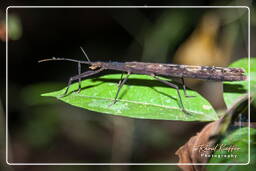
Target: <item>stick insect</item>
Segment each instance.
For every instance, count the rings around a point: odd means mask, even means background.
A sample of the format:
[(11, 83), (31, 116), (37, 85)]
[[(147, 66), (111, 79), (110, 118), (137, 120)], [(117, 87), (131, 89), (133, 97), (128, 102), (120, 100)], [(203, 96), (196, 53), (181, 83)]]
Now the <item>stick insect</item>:
[[(80, 47), (87, 60), (88, 61), (77, 60), (65, 58), (56, 58), (44, 59), (37, 62), (54, 61), (69, 61), (74, 62), (78, 64), (78, 75), (73, 76), (69, 79), (67, 87), (63, 96), (67, 95), (69, 88), (73, 81), (78, 81), (78, 94), (81, 89), (81, 79), (94, 75), (103, 71), (104, 70), (114, 70), (128, 73), (124, 79), (123, 77), (123, 73), (121, 74), (121, 78), (118, 84), (118, 89), (114, 99), (113, 105), (117, 102), (117, 99), (120, 91), (123, 86), (127, 81), (129, 76), (132, 74), (139, 74), (148, 75), (161, 82), (166, 85), (176, 89), (178, 96), (182, 112), (188, 113), (185, 109), (183, 104), (179, 90), (179, 87), (175, 84), (163, 79), (159, 78), (158, 76), (170, 77), (175, 78), (180, 78), (182, 83), (185, 97), (194, 97), (192, 96), (188, 96), (186, 92), (186, 88), (184, 78), (191, 78), (204, 80), (223, 81), (239, 81), (246, 80), (247, 77), (244, 74), (244, 70), (241, 68), (213, 67), (215, 66), (198, 66), (188, 65), (168, 64), (154, 63), (134, 62), (91, 62), (91, 61), (85, 52), (82, 47)], [(81, 72), (81, 64), (88, 64), (91, 70), (83, 72)]]

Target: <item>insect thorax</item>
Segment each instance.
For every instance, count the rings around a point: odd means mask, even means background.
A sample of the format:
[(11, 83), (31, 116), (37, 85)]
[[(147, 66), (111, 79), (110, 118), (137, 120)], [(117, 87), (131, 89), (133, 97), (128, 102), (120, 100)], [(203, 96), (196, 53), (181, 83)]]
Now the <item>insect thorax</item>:
[(102, 63), (100, 62), (94, 62), (94, 64), (93, 62), (89, 68), (93, 70), (97, 69), (102, 67)]

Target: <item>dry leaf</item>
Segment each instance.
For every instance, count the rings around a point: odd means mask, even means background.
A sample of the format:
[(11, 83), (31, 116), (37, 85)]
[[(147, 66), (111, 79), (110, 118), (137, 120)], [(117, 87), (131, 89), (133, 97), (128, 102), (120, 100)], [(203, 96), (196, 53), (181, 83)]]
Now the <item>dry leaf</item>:
[[(197, 133), (197, 135), (192, 137), (186, 144), (182, 146), (177, 150), (175, 154), (179, 156), (179, 163), (207, 163), (208, 158), (201, 155), (204, 154), (209, 154), (210, 151), (202, 152), (200, 149), (201, 146), (207, 146), (205, 145), (212, 146), (214, 143), (214, 141), (209, 141), (209, 137), (215, 132), (216, 128), (217, 125), (218, 127), (219, 121), (215, 121), (208, 124), (203, 128), (201, 132)], [(185, 171), (194, 171), (203, 170), (203, 166), (201, 165), (179, 165), (179, 167)]]

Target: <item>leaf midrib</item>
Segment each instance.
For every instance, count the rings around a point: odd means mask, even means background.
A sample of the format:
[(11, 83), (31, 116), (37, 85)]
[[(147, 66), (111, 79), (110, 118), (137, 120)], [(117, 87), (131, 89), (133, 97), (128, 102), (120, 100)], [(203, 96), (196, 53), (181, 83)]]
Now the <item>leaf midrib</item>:
[[(167, 109), (180, 110), (181, 112), (181, 109), (176, 107), (171, 107), (163, 105), (155, 104), (148, 103), (142, 102), (132, 101), (128, 100), (118, 99), (118, 101), (131, 103), (136, 104), (141, 104), (147, 106), (152, 106), (161, 107)], [(71, 95), (85, 98), (92, 98), (104, 100), (112, 100), (112, 101), (115, 99), (109, 98), (100, 97), (94, 96), (90, 96), (77, 94), (73, 94)], [(194, 114), (200, 115), (204, 115), (204, 113), (195, 112), (190, 110), (188, 110)], [(214, 120), (217, 118), (207, 117), (210, 119), (214, 119)]]

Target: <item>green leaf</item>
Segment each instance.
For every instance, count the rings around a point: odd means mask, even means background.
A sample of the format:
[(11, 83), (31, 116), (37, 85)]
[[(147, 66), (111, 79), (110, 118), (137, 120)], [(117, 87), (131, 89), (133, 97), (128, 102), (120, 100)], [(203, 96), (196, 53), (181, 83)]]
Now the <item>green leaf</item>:
[(256, 96), (256, 66), (255, 68), (256, 64), (256, 58), (251, 58), (250, 63), (250, 82), (251, 80), (250, 85), (250, 89), (252, 95), (253, 93), (253, 96)]
[(63, 95), (66, 88), (59, 91), (43, 94), (43, 96), (50, 96), (55, 97), (62, 101), (75, 106), (94, 111), (109, 114), (134, 118), (149, 119), (171, 120), (194, 121), (210, 121), (218, 119), (217, 115), (207, 100), (206, 100), (196, 92), (189, 90), (187, 91), (188, 95), (197, 97), (190, 98), (186, 98), (181, 90), (182, 101), (189, 114), (182, 112), (176, 89), (171, 88), (149, 76), (131, 74), (127, 83), (123, 87), (120, 92), (117, 103), (113, 104), (113, 101), (117, 91), (117, 84), (120, 79), (121, 74), (113, 74), (111, 75), (107, 75), (92, 79), (87, 79), (82, 82), (82, 89), (80, 93), (74, 92), (79, 87), (77, 83), (71, 85), (68, 95), (61, 97)]
[[(250, 145), (250, 154), (251, 152), (250, 159), (250, 163), (252, 164), (245, 166), (220, 166), (222, 167), (216, 166), (208, 166), (207, 168), (209, 171), (214, 170), (228, 170), (232, 171), (241, 170), (247, 170), (245, 171), (253, 170), (254, 165), (256, 161), (256, 146), (255, 142), (256, 134), (256, 129), (246, 127), (238, 129), (228, 136), (222, 140), (220, 144), (223, 144), (227, 146), (225, 147), (235, 146), (241, 149), (232, 151), (222, 150), (217, 150), (212, 154), (215, 155), (222, 155), (222, 156), (218, 157), (213, 157), (212, 156), (208, 163), (241, 163), (245, 164), (249, 162), (248, 153), (249, 153), (248, 149), (248, 145)], [(250, 129), (250, 144), (248, 144), (248, 137), (249, 133), (248, 132)], [(236, 157), (232, 157), (231, 158), (230, 154), (236, 155)], [(223, 155), (227, 155), (224, 157)], [(226, 157), (229, 156), (228, 155), (230, 156), (230, 157)]]
[(256, 64), (256, 58), (251, 58), (250, 61), (250, 77), (249, 79), (248, 72), (249, 74), (248, 65), (249, 63), (248, 58), (243, 58), (237, 61), (236, 61), (229, 66), (230, 67), (237, 67), (245, 69), (246, 73), (244, 74), (248, 76), (248, 80), (242, 81), (228, 82), (224, 82), (224, 99), (228, 107), (231, 107), (235, 100), (239, 98), (248, 92), (248, 85), (250, 79), (251, 91), (254, 92), (255, 92), (256, 88), (256, 67), (253, 67), (253, 64)]

